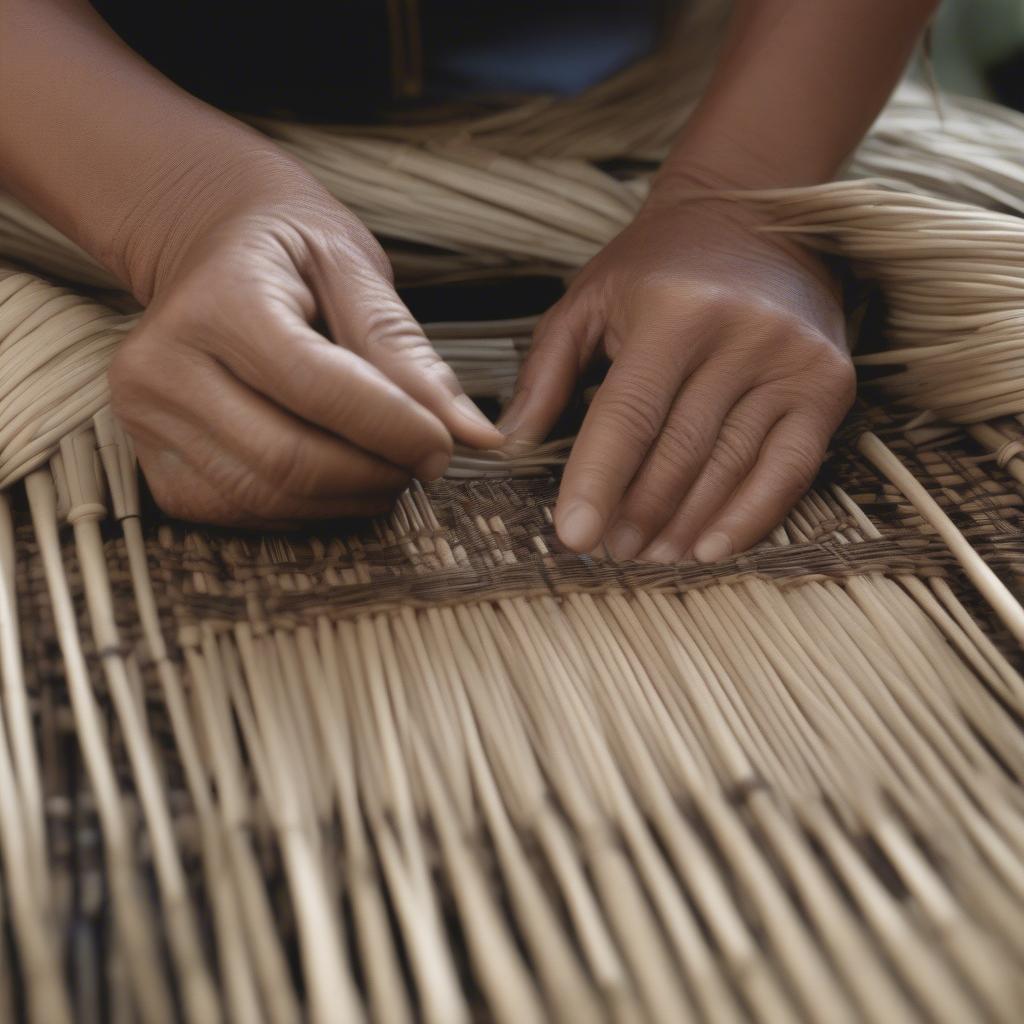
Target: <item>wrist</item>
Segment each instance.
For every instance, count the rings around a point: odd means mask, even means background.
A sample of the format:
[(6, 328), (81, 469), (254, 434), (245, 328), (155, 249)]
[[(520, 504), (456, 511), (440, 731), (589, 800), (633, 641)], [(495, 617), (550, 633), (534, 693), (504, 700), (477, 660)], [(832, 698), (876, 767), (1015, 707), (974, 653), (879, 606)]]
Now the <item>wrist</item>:
[(755, 211), (748, 204), (738, 203), (720, 194), (748, 190), (755, 187), (750, 178), (727, 173), (717, 167), (695, 162), (664, 164), (652, 180), (650, 189), (639, 212), (640, 216), (651, 216), (661, 219), (679, 214), (684, 215), (694, 206), (706, 211), (716, 211), (739, 223), (748, 224), (754, 218)]
[(652, 183), (652, 193), (663, 195), (682, 194), (699, 189), (710, 191), (775, 189), (819, 184), (831, 179), (839, 163), (810, 152), (764, 153), (750, 144), (726, 138), (717, 138), (693, 140), (682, 138), (662, 164)]
[(187, 251), (221, 224), (254, 209), (271, 205), (285, 197), (307, 192), (325, 194), (321, 186), (296, 161), (264, 139), (243, 129), (229, 146), (205, 147), (197, 145), (166, 160), (147, 181), (139, 182), (139, 199), (125, 205), (127, 212), (111, 234), (93, 248), (104, 262), (126, 284), (136, 298), (145, 305), (173, 278)]

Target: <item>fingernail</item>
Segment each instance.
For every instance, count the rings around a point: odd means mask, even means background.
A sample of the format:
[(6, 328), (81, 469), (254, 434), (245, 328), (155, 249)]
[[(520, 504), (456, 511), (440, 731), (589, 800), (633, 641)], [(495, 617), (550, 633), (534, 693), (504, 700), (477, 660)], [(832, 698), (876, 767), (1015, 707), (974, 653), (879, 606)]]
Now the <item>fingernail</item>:
[(667, 564), (677, 562), (678, 558), (675, 547), (671, 542), (663, 540), (655, 543), (644, 553), (643, 560), (658, 563)]
[(506, 436), (512, 435), (520, 424), (522, 413), (526, 403), (527, 389), (523, 388), (514, 394), (509, 404), (502, 413), (497, 424), (498, 429)]
[(464, 416), (478, 426), (485, 427), (493, 432), (496, 429), (494, 425), (467, 395), (461, 393), (453, 399), (454, 404)]
[(624, 522), (616, 525), (609, 533), (606, 544), (609, 552), (615, 560), (622, 561), (633, 559), (639, 552), (643, 546), (643, 537), (639, 529), (629, 523)]
[(721, 532), (712, 532), (701, 537), (694, 547), (693, 552), (694, 557), (697, 561), (705, 564), (719, 562), (730, 556), (733, 551), (732, 541), (729, 536)]
[(556, 525), (558, 536), (567, 547), (576, 551), (588, 551), (595, 545), (601, 534), (603, 526), (602, 520), (596, 509), (586, 501), (576, 501), (568, 506), (565, 512), (556, 518)]
[(450, 455), (444, 452), (436, 452), (425, 458), (417, 467), (415, 473), (418, 479), (424, 482), (436, 480), (443, 476), (450, 462)]

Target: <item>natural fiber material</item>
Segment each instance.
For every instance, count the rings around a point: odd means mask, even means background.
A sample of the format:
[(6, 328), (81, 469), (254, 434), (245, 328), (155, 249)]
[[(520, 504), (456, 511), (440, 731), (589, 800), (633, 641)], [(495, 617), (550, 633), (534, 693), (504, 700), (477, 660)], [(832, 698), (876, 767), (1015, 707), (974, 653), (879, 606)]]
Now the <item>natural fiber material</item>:
[[(978, 102), (945, 99), (937, 110), (934, 98), (916, 86), (905, 85), (857, 153), (849, 169), (885, 175), (810, 188), (734, 195), (735, 201), (759, 204), (777, 221), (772, 230), (791, 232), (844, 258), (886, 304), (886, 351), (861, 355), (864, 367), (903, 367), (879, 382), (895, 401), (959, 422), (975, 423), (1024, 412), (1024, 368), (1018, 339), (1024, 327), (1018, 296), (1024, 276), (1024, 224), (1017, 216), (983, 207), (1021, 212), (1024, 189), (1024, 117)], [(570, 274), (629, 222), (646, 190), (647, 173), (619, 180), (575, 155), (581, 147), (571, 132), (551, 130), (550, 146), (567, 155), (523, 156), (519, 121), (488, 119), (436, 124), (382, 134), (276, 123), (263, 124), (387, 241), (400, 278), (408, 282), (444, 282), (522, 273)], [(0, 294), (0, 333), (16, 329), (34, 301), (40, 320), (6, 360), (23, 359), (22, 348), (46, 346), (56, 357), (33, 370), (36, 391), (21, 394), (53, 393), (55, 408), (66, 408), (65, 433), (93, 413), (116, 338), (133, 323), (81, 300), (59, 320), (47, 322), (57, 294), (39, 283), (20, 296), (25, 280), (2, 270), (6, 282)], [(648, 154), (664, 125), (665, 100), (651, 108), (648, 91), (676, 96), (681, 120), (698, 79), (668, 78), (666, 66), (655, 60), (569, 105), (584, 124), (609, 135), (603, 150), (593, 140), (581, 150), (610, 158)], [(0, 197), (0, 253), (85, 284), (114, 284), (82, 252), (8, 197)], [(462, 355), (470, 394), (508, 395), (530, 327), (514, 323), (458, 327), (450, 351)], [(37, 409), (31, 440), (18, 434), (17, 453), (0, 447), (0, 487), (52, 452), (62, 431)], [(564, 128), (560, 107), (547, 105), (527, 121), (542, 136), (547, 118)], [(77, 415), (61, 396), (74, 393), (78, 381), (92, 389)], [(455, 461), (454, 473), (493, 472), (493, 466)], [(68, 332), (72, 325), (92, 338), (90, 347)], [(639, 134), (622, 136), (613, 130), (630, 123)], [(445, 330), (432, 332), (447, 357)], [(600, 103), (604, 91), (616, 98), (605, 110)], [(124, 309), (124, 296), (109, 299)]]
[(0, 796), (26, 828), (5, 830), (4, 879), (21, 880), (10, 923), (17, 949), (40, 960), (24, 978), (25, 1006), (36, 1020), (103, 1019), (113, 1007), (131, 1017), (252, 1020), (341, 1019), (629, 1019), (1016, 1020), (1024, 907), (1020, 652), (928, 525), (935, 502), (965, 545), (981, 554), (1019, 594), (1024, 584), (1024, 501), (1006, 474), (959, 431), (934, 448), (909, 442), (904, 425), (863, 409), (847, 437), (875, 429), (866, 453), (912, 471), (927, 495), (902, 494), (841, 440), (821, 482), (766, 545), (721, 567), (617, 565), (560, 553), (548, 520), (554, 480), (443, 483), (407, 494), (391, 518), (354, 533), (254, 538), (139, 521), (127, 442), (106, 415), (96, 423), (111, 499), (100, 490), (92, 431), (65, 442), (55, 467), (32, 473), (3, 552), (6, 735), (22, 737), (19, 756), (0, 746)]
[[(20, 270), (0, 271), (0, 1016), (2, 1021), (509, 1021), (1017, 1021), (1024, 1001), (1024, 609), (1024, 371), (1019, 330), (1024, 251), (1020, 118), (987, 105), (933, 98), (904, 86), (856, 155), (850, 173), (872, 179), (738, 197), (773, 212), (775, 225), (838, 253), (885, 304), (884, 338), (864, 337), (859, 362), (873, 377), (814, 488), (764, 544), (719, 566), (621, 564), (561, 551), (550, 520), (569, 435), (514, 460), (459, 451), (446, 480), (407, 492), (388, 519), (305, 534), (259, 536), (186, 527), (141, 507), (132, 448), (106, 407), (105, 366), (136, 314), (123, 294), (88, 299)], [(656, 162), (698, 93), (706, 70), (657, 57), (584, 96), (359, 130), (263, 123), (386, 239), (401, 279), (438, 282), (533, 272), (569, 274), (633, 216)], [(529, 319), (432, 324), (427, 331), (473, 397), (507, 399), (534, 326)], [(85, 287), (114, 283), (71, 244), (7, 199), (0, 201), (0, 254)], [(699, 3), (685, 38), (703, 47), (716, 22)], [(637, 171), (614, 177), (592, 163), (621, 158)]]
[(0, 267), (0, 379), (4, 384), (0, 397), (0, 489), (7, 486), (50, 458), (62, 438), (76, 429), (107, 403), (106, 366), (134, 319), (118, 316), (110, 309), (26, 274)]

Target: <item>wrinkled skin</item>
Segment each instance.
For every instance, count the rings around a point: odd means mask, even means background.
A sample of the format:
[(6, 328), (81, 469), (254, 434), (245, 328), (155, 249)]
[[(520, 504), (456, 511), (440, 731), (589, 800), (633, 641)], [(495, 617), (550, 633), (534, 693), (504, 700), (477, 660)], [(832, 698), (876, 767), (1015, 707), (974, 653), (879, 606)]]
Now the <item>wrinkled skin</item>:
[(833, 432), (852, 402), (856, 380), (845, 344), (843, 316), (836, 287), (819, 259), (778, 237), (758, 232), (756, 216), (725, 200), (679, 201), (655, 194), (634, 222), (583, 269), (561, 301), (543, 319), (502, 427), (514, 440), (531, 441), (544, 436), (566, 401), (581, 370), (602, 349), (612, 364), (590, 407), (566, 468), (555, 516), (560, 539), (581, 553), (602, 546), (614, 557), (672, 561), (691, 555), (702, 561), (716, 561), (749, 547), (772, 529), (813, 481)]
[(495, 447), (504, 439), (469, 400), (393, 290), (387, 258), (361, 223), (313, 183), (303, 190), (290, 181), (285, 194), (246, 203), (190, 245), (168, 280), (162, 282), (140, 323), (120, 349), (109, 372), (113, 409), (135, 439), (140, 462), (155, 500), (168, 512), (184, 519), (259, 527), (289, 525), (304, 520), (375, 514), (387, 511), (413, 476), (425, 481), (442, 475), (450, 459), (453, 437), (477, 447)]
[[(542, 439), (566, 404), (583, 369), (600, 352), (611, 360), (565, 470), (555, 522), (562, 542), (578, 552), (602, 547), (617, 558), (718, 560), (752, 545), (775, 525), (812, 481), (833, 431), (852, 401), (854, 382), (836, 287), (817, 258), (784, 240), (758, 232), (754, 214), (726, 201), (676, 202), (654, 195), (633, 223), (588, 264), (542, 321), (502, 427), (512, 448)], [(386, 256), (351, 213), (311, 185), (306, 195), (290, 182), (287, 195), (245, 203), (193, 242), (159, 288), (139, 326), (122, 346), (109, 373), (114, 409), (136, 440), (140, 462), (156, 501), (182, 519), (260, 527), (385, 512), (413, 476), (427, 481), (443, 473), (454, 438), (482, 448), (506, 442), (473, 408), (393, 290)]]
[[(0, 7), (0, 183), (101, 262), (148, 310), (110, 370), (114, 407), (136, 439), (144, 471), (160, 504), (183, 518), (261, 526), (383, 510), (410, 477), (431, 478), (443, 470), (454, 440), (484, 448), (502, 444), (503, 436), (479, 419), (394, 293), (386, 260), (367, 230), (272, 141), (182, 90), (132, 51), (85, 0), (4, 0)], [(807, 485), (852, 394), (853, 375), (843, 347), (841, 314), (832, 285), (819, 263), (775, 237), (758, 234), (752, 215), (718, 202), (683, 200), (693, 190), (790, 188), (830, 181), (877, 117), (936, 6), (936, 0), (861, 0), (855, 5), (796, 0), (735, 0), (711, 76), (662, 165), (644, 211), (582, 273), (544, 322), (507, 425), (514, 441), (543, 437), (591, 355), (602, 351), (614, 360), (567, 467), (556, 516), (562, 541), (581, 552), (602, 544), (619, 556), (716, 559), (749, 546), (773, 526)]]

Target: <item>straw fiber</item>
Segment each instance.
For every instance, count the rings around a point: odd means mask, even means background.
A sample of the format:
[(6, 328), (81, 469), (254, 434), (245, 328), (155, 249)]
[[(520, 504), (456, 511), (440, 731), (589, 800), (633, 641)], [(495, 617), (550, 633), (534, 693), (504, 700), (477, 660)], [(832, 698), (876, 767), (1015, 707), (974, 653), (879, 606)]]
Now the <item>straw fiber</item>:
[[(718, 566), (623, 563), (563, 551), (550, 522), (560, 472), (588, 390), (550, 443), (512, 459), (459, 451), (447, 479), (408, 491), (387, 518), (290, 534), (247, 534), (170, 522), (141, 498), (130, 442), (108, 411), (104, 369), (138, 311), (80, 251), (6, 197), (0, 211), (0, 399), (0, 1021), (470, 1022), (1018, 1022), (1024, 1006), (1024, 341), (1021, 334), (1024, 269), (1024, 132), (1019, 117), (990, 106), (933, 97), (905, 85), (852, 161), (849, 180), (815, 188), (734, 197), (764, 206), (774, 224), (834, 253), (854, 277), (849, 316), (865, 386), (814, 487), (763, 544)], [(264, 124), (386, 239), (403, 282), (437, 285), (457, 308), (467, 281), (570, 273), (632, 216), (651, 172), (701, 84), (656, 59), (573, 101), (535, 100), (367, 129)], [(530, 338), (532, 317), (479, 322), (455, 307), (427, 331), (472, 395), (497, 406), (508, 397)]]

